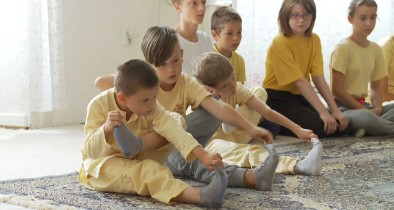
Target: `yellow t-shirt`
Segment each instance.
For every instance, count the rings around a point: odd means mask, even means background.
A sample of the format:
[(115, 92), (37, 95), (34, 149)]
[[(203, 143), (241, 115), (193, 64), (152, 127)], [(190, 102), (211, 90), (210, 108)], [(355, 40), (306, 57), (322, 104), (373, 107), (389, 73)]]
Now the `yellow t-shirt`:
[(158, 103), (155, 111), (148, 116), (141, 116), (134, 113), (127, 122), (126, 119), (126, 113), (120, 110), (115, 101), (115, 92), (113, 88), (101, 93), (92, 99), (88, 105), (88, 110), (84, 129), (85, 137), (84, 146), (82, 150), (82, 154), (83, 162), (81, 172), (81, 176), (85, 176), (89, 175), (97, 177), (101, 167), (107, 160), (115, 156), (123, 156), (113, 134), (106, 140), (103, 126), (110, 111), (120, 111), (122, 114), (123, 122), (126, 126), (134, 135), (139, 136), (146, 134), (154, 130), (165, 138), (171, 143), (157, 149), (143, 152), (134, 157), (139, 160), (150, 159), (163, 163), (174, 146), (188, 162), (192, 161), (196, 158), (192, 153), (193, 148), (200, 145), (191, 135), (184, 130), (179, 120), (183, 119), (182, 117), (176, 118), (167, 111)]
[(361, 47), (349, 38), (347, 38), (342, 40), (339, 44), (337, 44), (331, 56), (330, 67), (331, 71), (335, 70), (345, 75), (345, 88), (347, 92), (355, 98), (366, 97), (368, 96), (368, 85), (370, 81), (375, 81), (387, 76), (387, 71), (381, 47), (372, 41), (368, 47)]
[[(230, 58), (226, 58), (229, 60), (233, 67), (236, 80), (236, 81), (241, 82), (245, 82), (246, 80), (246, 76), (245, 63), (243, 57), (239, 54), (237, 52), (233, 51)], [(219, 52), (214, 44), (213, 46), (214, 50), (219, 53)]]
[(183, 116), (186, 116), (187, 107), (191, 106), (192, 109), (199, 107), (202, 100), (211, 95), (201, 84), (199, 84), (197, 80), (182, 73), (177, 81), (174, 88), (170, 91), (165, 91), (160, 88), (158, 93), (157, 98), (161, 105), (167, 110), (171, 111), (176, 112)]
[(313, 77), (324, 74), (323, 69), (323, 62), (321, 45), (319, 36), (313, 33), (311, 36), (306, 37), (295, 36), (287, 37), (280, 33), (274, 38), (272, 43), (268, 50), (266, 61), (266, 75), (262, 85), (266, 89), (270, 89), (282, 91), (287, 91), (293, 94), (300, 94), (300, 93), (294, 82), (302, 78), (303, 77), (310, 81), (310, 77)]
[(383, 43), (382, 47), (384, 56), (388, 70), (388, 92), (392, 94), (394, 94), (394, 37), (390, 37), (387, 41)]
[(237, 81), (236, 93), (233, 95), (226, 97), (221, 98), (222, 101), (228, 104), (234, 108), (237, 104), (240, 106), (247, 103), (246, 102), (253, 96), (253, 94), (247, 87), (242, 84), (238, 82)]

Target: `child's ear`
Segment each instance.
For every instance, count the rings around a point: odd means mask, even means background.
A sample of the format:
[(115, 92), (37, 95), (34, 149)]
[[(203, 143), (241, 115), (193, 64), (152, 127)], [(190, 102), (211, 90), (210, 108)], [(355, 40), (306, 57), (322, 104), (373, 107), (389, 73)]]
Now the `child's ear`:
[(350, 24), (354, 24), (352, 23), (353, 21), (353, 17), (349, 15), (348, 17), (348, 21)]
[(119, 102), (122, 104), (126, 104), (126, 98), (123, 92), (119, 92), (118, 94), (117, 92), (117, 97)]
[(173, 3), (173, 6), (177, 12), (177, 13), (181, 13), (182, 11), (181, 12), (181, 7), (179, 3)]
[(215, 30), (211, 30), (212, 37), (213, 37), (216, 42), (218, 39), (218, 35), (216, 31)]

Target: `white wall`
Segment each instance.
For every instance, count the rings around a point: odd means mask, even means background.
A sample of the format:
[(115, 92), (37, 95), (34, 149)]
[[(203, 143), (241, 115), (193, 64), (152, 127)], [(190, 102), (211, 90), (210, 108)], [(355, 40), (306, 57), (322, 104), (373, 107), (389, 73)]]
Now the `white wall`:
[[(66, 80), (67, 102), (68, 109), (64, 110), (57, 110), (52, 113), (52, 125), (60, 125), (84, 122), (86, 114), (86, 107), (89, 101), (99, 92), (94, 86), (94, 81), (97, 76), (107, 74), (113, 73), (118, 65), (127, 60), (133, 58), (143, 58), (140, 49), (141, 40), (145, 32), (149, 26), (156, 25), (166, 17), (160, 17), (159, 8), (161, 0), (117, 0), (113, 1), (103, 0), (64, 0), (63, 5), (64, 55), (64, 65)], [(133, 39), (131, 46), (124, 46), (122, 42), (122, 34), (125, 29), (133, 29), (137, 37)]]

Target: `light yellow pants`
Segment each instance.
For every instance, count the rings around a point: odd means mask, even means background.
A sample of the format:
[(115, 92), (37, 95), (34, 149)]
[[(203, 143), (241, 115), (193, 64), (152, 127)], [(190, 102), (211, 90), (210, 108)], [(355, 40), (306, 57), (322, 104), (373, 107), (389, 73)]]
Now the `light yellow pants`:
[(129, 194), (136, 194), (144, 196), (150, 196), (155, 199), (164, 203), (170, 203), (171, 199), (177, 196), (186, 189), (189, 185), (178, 179), (174, 178), (170, 170), (159, 163), (155, 161), (147, 159), (148, 160), (138, 160), (115, 157), (110, 159), (101, 167), (99, 175), (97, 178), (93, 177), (88, 177), (88, 183), (85, 183), (93, 189), (99, 191), (122, 193)]
[[(222, 157), (223, 162), (232, 165), (237, 165), (243, 168), (254, 168), (258, 166), (268, 157), (269, 153), (265, 148), (260, 145), (242, 144), (232, 142), (224, 140), (219, 139), (215, 139), (205, 148), (210, 152), (219, 153)], [(294, 167), (299, 159), (295, 157), (284, 156), (280, 156), (279, 159), (279, 163), (275, 171), (276, 173), (287, 174), (295, 174)]]

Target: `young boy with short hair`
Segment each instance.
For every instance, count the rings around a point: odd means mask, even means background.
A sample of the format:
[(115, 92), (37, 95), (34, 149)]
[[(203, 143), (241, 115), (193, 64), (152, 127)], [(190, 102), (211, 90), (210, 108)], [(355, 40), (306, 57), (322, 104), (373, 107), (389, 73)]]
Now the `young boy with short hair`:
[[(298, 158), (292, 157), (279, 157), (279, 164), (275, 172), (289, 174), (320, 175), (321, 167), (322, 146), (317, 137), (312, 130), (304, 129), (277, 112), (269, 108), (265, 103), (254, 96), (250, 90), (240, 83), (235, 81), (233, 67), (225, 57), (218, 53), (204, 53), (197, 58), (193, 74), (198, 81), (214, 96), (220, 98), (223, 102), (228, 104), (233, 107), (237, 104), (250, 113), (254, 112), (258, 116), (266, 118), (271, 121), (287, 128), (294, 132), (298, 137), (306, 141), (312, 141), (313, 148), (304, 160), (298, 161)], [(214, 135), (213, 140), (206, 148), (210, 151), (220, 151), (224, 162), (238, 165), (242, 167), (257, 167), (266, 156), (263, 148), (258, 149), (254, 146), (251, 150), (252, 145), (247, 145), (252, 139), (242, 131), (233, 132), (225, 135), (219, 128), (217, 133)]]
[[(237, 49), (240, 44), (242, 37), (242, 19), (238, 12), (229, 6), (221, 6), (214, 11), (211, 17), (211, 32), (212, 36), (216, 42), (213, 47), (219, 53), (227, 58), (233, 67), (236, 81), (241, 82), (243, 85), (246, 80), (245, 62), (242, 56), (236, 52)], [(243, 115), (250, 121), (255, 124), (270, 131), (275, 139), (279, 131), (281, 126), (266, 120), (262, 120), (256, 112), (252, 112), (247, 115)], [(262, 87), (252, 87), (251, 92), (257, 97), (264, 102), (267, 100), (267, 93)], [(224, 133), (230, 133), (234, 128), (223, 122), (222, 127)], [(235, 107), (239, 113), (246, 112), (243, 110), (238, 110), (238, 107)]]
[[(159, 80), (152, 66), (142, 60), (133, 59), (118, 67), (115, 76), (115, 87), (101, 93), (90, 101), (84, 130), (86, 139), (82, 151), (83, 162), (79, 177), (80, 182), (86, 185), (93, 190), (150, 196), (157, 200), (165, 203), (180, 202), (200, 204), (206, 207), (218, 207), (222, 205), (227, 184), (227, 176), (220, 167), (222, 163), (220, 155), (206, 152), (196, 140), (183, 129), (180, 122), (156, 101), (156, 97), (159, 87)], [(170, 170), (161, 165), (174, 146), (187, 161), (193, 161), (197, 157), (207, 167), (211, 169), (215, 168), (216, 174), (208, 186), (200, 189), (192, 187), (180, 180), (174, 178)], [(163, 140), (159, 138), (154, 139), (155, 135), (147, 137), (153, 130), (171, 143), (154, 150), (163, 144)]]
[[(243, 130), (251, 136), (266, 145), (270, 157), (254, 169), (245, 169), (229, 165), (225, 165), (225, 170), (228, 175), (228, 182), (229, 186), (254, 188), (258, 190), (270, 190), (273, 183), (273, 175), (278, 162), (278, 154), (272, 146), (272, 137), (269, 132), (252, 124), (241, 116), (231, 107), (214, 99), (208, 91), (193, 78), (182, 73), (182, 56), (183, 52), (180, 46), (176, 31), (168, 27), (163, 27), (155, 26), (148, 29), (142, 41), (142, 51), (146, 61), (150, 63), (155, 69), (160, 79), (160, 86), (157, 99), (167, 110), (176, 112), (184, 116), (187, 127), (187, 132), (191, 133), (199, 142), (203, 147), (208, 142), (220, 124), (220, 120), (238, 127)], [(173, 151), (165, 164), (176, 175), (191, 177), (199, 181), (209, 183), (212, 178), (212, 172), (201, 167), (201, 163), (197, 160), (187, 164), (177, 151)], [(193, 111), (186, 116), (186, 110), (190, 105)]]

